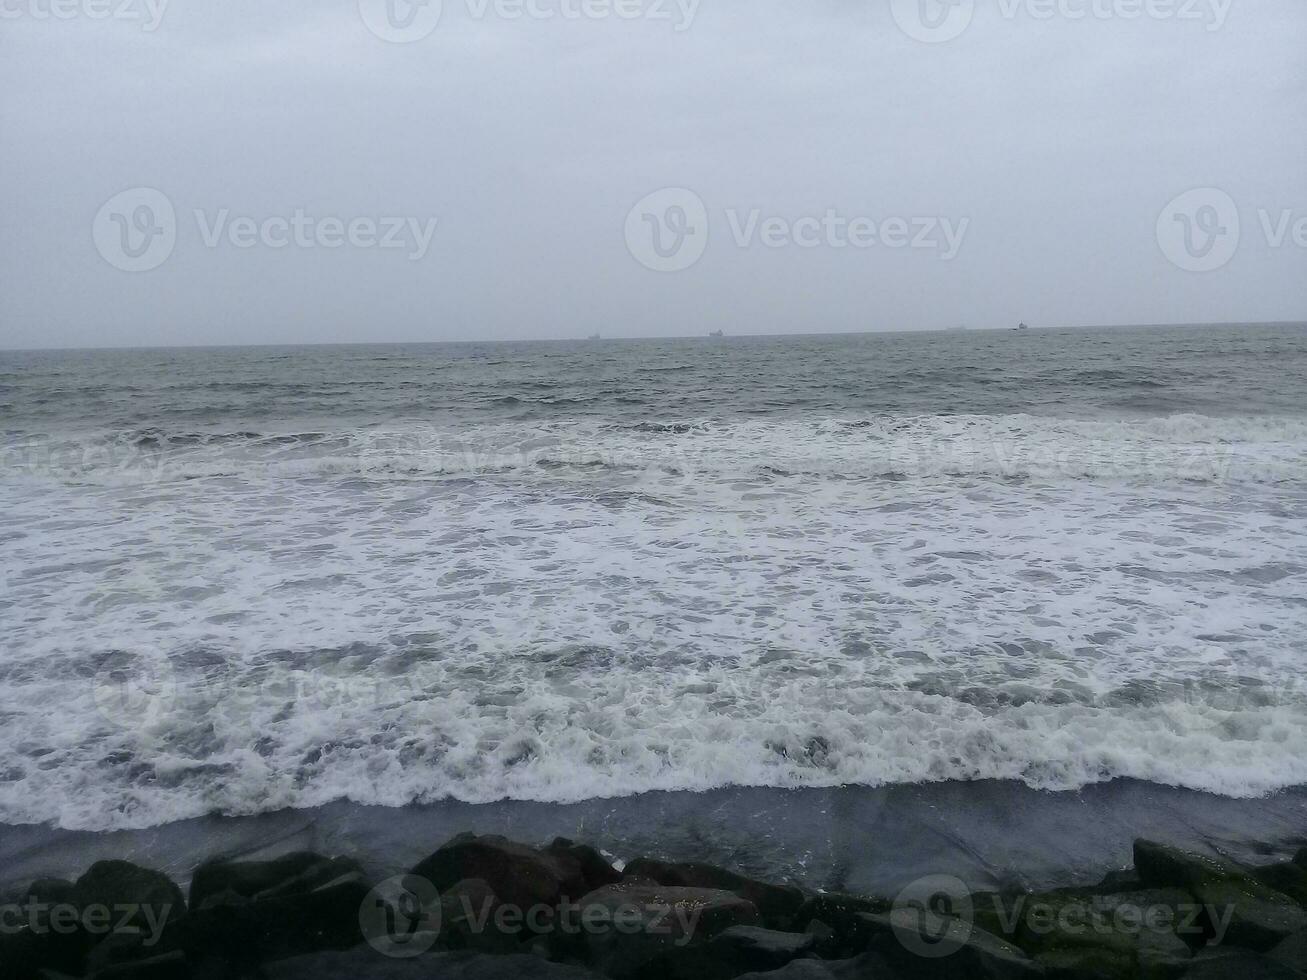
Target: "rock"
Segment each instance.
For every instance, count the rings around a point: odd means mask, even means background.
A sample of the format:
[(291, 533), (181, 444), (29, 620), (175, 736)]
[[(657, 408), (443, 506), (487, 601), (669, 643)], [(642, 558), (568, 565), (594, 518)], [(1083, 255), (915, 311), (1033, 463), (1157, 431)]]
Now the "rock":
[(233, 972), (256, 963), (327, 949), (346, 949), (361, 943), (363, 936), (360, 921), (361, 908), (372, 891), (366, 881), (355, 872), (304, 893), (282, 894), (241, 904), (218, 903), (191, 913), (168, 939), (185, 950), (193, 961), (230, 964)]
[(4, 968), (5, 980), (35, 980), (44, 970), (55, 970), (61, 973), (80, 976), (86, 948), (84, 936), (79, 933), (72, 936), (33, 932), (29, 928), (16, 932), (0, 931), (0, 963)]
[(208, 861), (195, 871), (190, 888), (189, 905), (193, 910), (218, 901), (249, 900), (281, 894), (304, 893), (351, 872), (362, 872), (357, 862), (346, 858), (329, 858), (310, 852), (298, 852), (268, 861)]
[(910, 976), (921, 976), (905, 974), (893, 968), (880, 955), (873, 953), (866, 953), (857, 957), (838, 960), (816, 960), (812, 959), (796, 960), (780, 970), (765, 972), (752, 972), (741, 976), (736, 980), (910, 980)]
[(1093, 886), (1090, 890), (1102, 894), (1128, 892), (1140, 890), (1143, 886), (1136, 870), (1132, 868), (1109, 871), (1097, 885)]
[(75, 882), (72, 901), (81, 910), (84, 922), (90, 909), (98, 918), (102, 909), (110, 931), (138, 929), (156, 934), (165, 923), (176, 920), (185, 914), (186, 904), (181, 889), (164, 874), (123, 861), (110, 860), (96, 863)]
[(1140, 975), (1137, 971), (1134, 958), (1131, 954), (1108, 948), (1081, 947), (1073, 949), (1062, 949), (1040, 952), (1033, 958), (1042, 969), (1047, 980), (1132, 980)]
[(941, 916), (927, 910), (902, 908), (883, 914), (865, 914), (861, 916), (870, 931), (869, 951), (880, 954), (892, 967), (909, 977), (927, 976), (941, 980), (973, 980), (977, 978), (1004, 980), (1042, 976), (1045, 971), (1042, 966), (1029, 959), (1021, 949), (961, 919)]
[(1246, 947), (1258, 951), (1265, 951), (1300, 931), (1307, 930), (1307, 912), (1286, 896), (1249, 879), (1204, 884), (1196, 890), (1196, 896), (1206, 907), (1208, 919), (1216, 936), (1221, 936), (1220, 929), (1228, 922), (1220, 944)]
[(1192, 892), (1197, 885), (1216, 880), (1223, 880), (1240, 871), (1227, 862), (1138, 838), (1133, 845), (1134, 859), (1137, 873), (1144, 885), (1151, 888), (1180, 888)]
[(1307, 932), (1301, 932), (1284, 940), (1273, 948), (1266, 954), (1268, 958), (1280, 964), (1300, 972), (1303, 976), (1307, 978)]
[[(1250, 874), (1261, 883), (1292, 898), (1301, 905), (1307, 906), (1307, 863), (1300, 863), (1296, 860), (1250, 869)], [(1305, 852), (1299, 852), (1300, 856)]]
[(497, 926), (493, 914), (500, 904), (488, 883), (481, 879), (468, 879), (456, 883), (441, 894), (440, 936), (442, 944), (451, 949), (469, 949), (487, 952), (503, 953), (520, 952), (524, 937), (521, 933), (503, 932)]
[(578, 967), (554, 963), (529, 955), (496, 956), (467, 952), (432, 953), (407, 959), (387, 958), (368, 946), (346, 952), (323, 952), (286, 959), (266, 966), (262, 974), (265, 980), (528, 980), (603, 980), (595, 974)]
[(692, 945), (705, 942), (735, 925), (754, 925), (758, 918), (755, 906), (730, 891), (623, 883), (603, 887), (583, 897), (579, 904), (579, 918), (584, 927), (586, 948), (596, 970), (618, 980), (637, 977), (677, 976), (699, 956), (688, 951)]
[(593, 890), (588, 885), (587, 873), (594, 874), (596, 869), (592, 861), (573, 852), (566, 846), (550, 851), (540, 851), (498, 836), (481, 836), (462, 834), (450, 841), (416, 866), (411, 873), (428, 879), (440, 893), (461, 880), (483, 879), (501, 902), (525, 910), (537, 905), (557, 906), (563, 899), (577, 899)]
[(192, 980), (193, 975), (183, 953), (179, 951), (174, 951), (154, 957), (111, 965), (93, 973), (93, 980)]
[(854, 956), (866, 949), (871, 931), (860, 915), (888, 912), (892, 906), (888, 900), (837, 893), (819, 893), (806, 899), (794, 916), (794, 928), (804, 931), (812, 931), (818, 938), (818, 951), (821, 956), (832, 959)]
[(586, 891), (592, 891), (609, 884), (617, 883), (623, 879), (623, 873), (616, 870), (608, 860), (594, 848), (561, 837), (556, 839), (544, 850), (547, 854), (575, 863), (586, 883)]
[(21, 900), (25, 903), (29, 901), (50, 905), (57, 904), (73, 904), (75, 900), (75, 886), (72, 882), (62, 879), (47, 878), (34, 881), (23, 893)]
[(726, 929), (711, 940), (708, 946), (723, 953), (733, 961), (741, 963), (749, 970), (777, 969), (791, 961), (812, 954), (816, 945), (816, 937), (807, 933), (786, 933), (753, 926), (734, 926)]
[[(1044, 966), (1049, 976), (1073, 976), (1125, 978), (1165, 973), (1191, 956), (1190, 946), (1176, 933), (1176, 929), (1191, 929), (1194, 944), (1201, 944), (1205, 935), (1193, 897), (1178, 889), (1157, 889), (1102, 895), (1095, 889), (1063, 889), (1055, 892), (1009, 898), (1001, 913), (991, 917), (1016, 926), (1008, 938)], [(976, 916), (976, 924), (986, 928), (991, 916)]]
[(121, 965), (154, 958), (173, 951), (169, 945), (161, 941), (164, 934), (113, 932), (92, 947), (86, 958), (85, 973), (93, 975)]
[(1257, 881), (1242, 869), (1227, 862), (1192, 854), (1141, 839), (1135, 842), (1135, 860), (1141, 879), (1151, 887), (1177, 887), (1189, 891), (1203, 907), (1208, 935), (1218, 944), (1242, 946), (1259, 951), (1266, 950), (1299, 931), (1307, 930), (1307, 911), (1286, 895)]
[(784, 933), (753, 926), (732, 926), (705, 943), (701, 943), (670, 951), (660, 966), (667, 980), (730, 980), (743, 972), (777, 970), (793, 961), (813, 955), (817, 939), (808, 933)]
[(666, 863), (649, 859), (638, 859), (629, 863), (624, 870), (627, 877), (644, 877), (663, 885), (724, 890), (733, 892), (753, 904), (766, 925), (775, 928), (790, 928), (795, 925), (794, 918), (806, 899), (803, 891), (794, 886), (771, 884), (751, 879), (731, 871), (706, 864), (690, 863)]
[(1267, 957), (1245, 950), (1226, 949), (1217, 951), (1206, 951), (1197, 955), (1185, 971), (1180, 976), (1182, 980), (1229, 980), (1233, 978), (1240, 980), (1299, 980), (1299, 973)]
[(741, 970), (778, 970), (793, 960), (812, 955), (817, 946), (817, 937), (807, 933), (782, 933), (752, 925), (733, 925), (714, 936), (708, 944), (708, 951), (733, 971), (727, 976), (734, 976)]

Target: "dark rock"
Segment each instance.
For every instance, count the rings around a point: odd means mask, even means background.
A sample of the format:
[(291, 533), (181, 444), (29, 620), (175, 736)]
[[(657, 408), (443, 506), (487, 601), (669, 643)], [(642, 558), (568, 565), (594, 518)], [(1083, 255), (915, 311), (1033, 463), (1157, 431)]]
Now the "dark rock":
[(69, 936), (47, 933), (36, 933), (28, 928), (16, 932), (0, 931), (0, 964), (4, 969), (3, 976), (8, 980), (36, 980), (43, 970), (55, 970), (61, 973), (80, 976), (86, 949), (85, 937), (80, 933)]
[(1220, 942), (1224, 945), (1244, 946), (1257, 951), (1265, 951), (1296, 933), (1307, 929), (1307, 911), (1282, 894), (1249, 879), (1204, 884), (1196, 890), (1196, 896), (1207, 908), (1207, 916), (1216, 936), (1224, 923), (1229, 923)]
[(1103, 894), (1136, 891), (1143, 887), (1136, 869), (1130, 868), (1109, 871), (1098, 884), (1092, 887), (1092, 891)]
[(1302, 932), (1286, 939), (1274, 947), (1266, 954), (1268, 958), (1280, 964), (1300, 972), (1303, 976), (1307, 978), (1307, 932)]
[(75, 903), (75, 886), (72, 882), (62, 879), (47, 878), (34, 881), (24, 892), (22, 898), (23, 903), (30, 901), (48, 905)]
[(638, 859), (629, 863), (624, 869), (626, 876), (648, 878), (662, 885), (723, 890), (733, 892), (753, 904), (766, 925), (773, 928), (794, 928), (795, 917), (805, 900), (804, 891), (794, 886), (770, 884), (752, 879), (731, 871), (710, 865), (694, 863), (668, 863), (647, 859)]
[(1176, 929), (1191, 929), (1194, 944), (1201, 944), (1205, 935), (1193, 897), (1178, 889), (1155, 889), (1116, 894), (1097, 894), (1095, 889), (1067, 889), (1013, 899), (1000, 918), (1017, 925), (1009, 939), (1044, 965), (1050, 976), (1094, 976), (1123, 978), (1167, 972), (1175, 963), (1185, 963), (1191, 954), (1190, 946), (1177, 934)]
[(1135, 841), (1135, 861), (1142, 880), (1151, 887), (1177, 887), (1189, 891), (1203, 907), (1208, 931), (1214, 942), (1264, 951), (1299, 931), (1307, 930), (1307, 912), (1288, 896), (1259, 882), (1242, 869), (1227, 862), (1192, 854), (1151, 842)]
[(524, 910), (536, 905), (557, 906), (563, 899), (577, 899), (592, 890), (587, 883), (587, 869), (592, 874), (596, 870), (590, 861), (583, 870), (583, 859), (565, 848), (552, 851), (540, 851), (498, 836), (481, 836), (462, 834), (450, 841), (416, 866), (411, 873), (427, 879), (441, 892), (463, 879), (480, 879), (486, 881), (500, 901)]
[(865, 950), (872, 932), (861, 915), (888, 912), (892, 906), (888, 900), (837, 893), (820, 893), (807, 898), (794, 916), (793, 928), (803, 931), (812, 931), (818, 938), (818, 951), (821, 956), (832, 959), (853, 956)]
[(433, 953), (407, 959), (388, 958), (367, 946), (346, 952), (322, 952), (283, 960), (265, 967), (262, 974), (265, 980), (538, 980), (601, 980), (596, 974), (577, 967), (554, 963), (529, 955), (496, 956), (467, 952)]
[(372, 891), (359, 874), (349, 874), (304, 893), (279, 895), (242, 904), (217, 904), (192, 912), (167, 939), (186, 950), (189, 957), (196, 961), (229, 963), (234, 971), (256, 963), (326, 949), (346, 949), (363, 941), (359, 913)]
[(1182, 980), (1229, 980), (1233, 978), (1240, 980), (1299, 980), (1300, 975), (1295, 971), (1267, 957), (1245, 950), (1226, 949), (1198, 954), (1181, 975)]
[(1043, 967), (1029, 959), (1021, 949), (959, 918), (941, 916), (928, 910), (903, 908), (884, 914), (864, 914), (862, 918), (870, 931), (869, 951), (879, 954), (895, 969), (910, 977), (918, 976), (954, 980), (1028, 978), (1044, 975)]
[(1250, 874), (1259, 882), (1294, 899), (1299, 904), (1307, 906), (1307, 865), (1296, 860), (1250, 869)]
[(1134, 859), (1137, 873), (1145, 886), (1152, 888), (1165, 888), (1172, 887), (1193, 891), (1198, 885), (1212, 881), (1225, 880), (1240, 873), (1239, 869), (1228, 862), (1207, 856), (1196, 854), (1143, 839), (1137, 839), (1133, 846)]
[(186, 905), (181, 889), (164, 874), (123, 861), (99, 861), (76, 881), (72, 899), (85, 918), (88, 909), (104, 910), (110, 931), (137, 929), (155, 932), (164, 923), (180, 918), (186, 912)]
[(816, 960), (812, 959), (796, 960), (780, 970), (765, 972), (752, 972), (741, 976), (736, 980), (909, 980), (913, 977), (926, 976), (931, 974), (905, 974), (894, 968), (878, 954), (866, 953), (857, 957), (838, 960)]
[(1042, 952), (1035, 955), (1034, 960), (1044, 970), (1044, 976), (1050, 980), (1131, 980), (1141, 975), (1137, 972), (1134, 958), (1130, 953), (1108, 948), (1081, 947), (1074, 949), (1061, 949)]
[(745, 971), (777, 970), (795, 960), (811, 956), (816, 945), (816, 937), (805, 933), (784, 933), (753, 926), (734, 926), (725, 930), (707, 942), (669, 951), (660, 966), (665, 980), (730, 980)]
[(507, 932), (498, 928), (494, 915), (500, 904), (488, 883), (480, 879), (470, 879), (456, 883), (440, 895), (441, 906), (440, 933), (442, 944), (452, 949), (464, 949), (500, 953), (522, 952), (523, 932)]
[(733, 926), (714, 937), (708, 943), (706, 952), (719, 965), (718, 976), (733, 977), (743, 970), (752, 971), (776, 970), (795, 960), (813, 955), (817, 944), (816, 936), (806, 933), (787, 933), (751, 926)]
[(575, 862), (586, 884), (587, 892), (621, 881), (624, 875), (615, 869), (609, 861), (593, 847), (576, 843), (566, 838), (555, 839), (544, 851), (548, 854)]
[(93, 973), (93, 980), (192, 980), (193, 975), (183, 953), (179, 951), (174, 951), (154, 957), (111, 965)]
[(357, 862), (346, 858), (329, 858), (309, 852), (298, 852), (268, 861), (210, 861), (200, 866), (195, 872), (190, 886), (189, 907), (197, 910), (207, 903), (273, 897), (279, 894), (304, 893), (351, 872), (362, 872)]
[(161, 941), (163, 934), (134, 933), (122, 931), (109, 934), (91, 948), (85, 963), (85, 973), (95, 974), (120, 965), (154, 958), (172, 951), (170, 945)]
[(755, 906), (730, 891), (622, 883), (603, 887), (585, 896), (579, 904), (580, 921), (586, 924), (586, 944), (590, 960), (598, 971), (617, 979), (682, 975), (688, 963), (699, 958), (689, 950), (694, 944), (703, 943), (733, 926), (756, 924), (758, 917)]

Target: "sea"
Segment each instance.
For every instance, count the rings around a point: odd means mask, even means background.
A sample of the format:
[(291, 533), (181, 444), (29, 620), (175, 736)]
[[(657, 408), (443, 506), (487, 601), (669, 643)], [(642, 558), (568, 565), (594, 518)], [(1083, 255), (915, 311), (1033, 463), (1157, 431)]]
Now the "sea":
[(1251, 325), (493, 343), (0, 352), (0, 826), (107, 832), (343, 806), (385, 808), (638, 805), (639, 799), (742, 800), (765, 790), (878, 793), (946, 785), (956, 808), (972, 786), (1016, 785), (1021, 793), (1091, 793), (1102, 783), (1230, 800), (1274, 799), (1307, 782), (1307, 324)]

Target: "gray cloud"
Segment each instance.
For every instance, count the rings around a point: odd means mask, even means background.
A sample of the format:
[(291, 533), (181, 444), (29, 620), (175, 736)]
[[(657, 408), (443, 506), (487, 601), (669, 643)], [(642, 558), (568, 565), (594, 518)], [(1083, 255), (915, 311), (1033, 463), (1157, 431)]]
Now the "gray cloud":
[[(887, 3), (702, 0), (690, 20), (670, 1), (663, 20), (642, 0), (637, 17), (563, 17), (582, 0), (535, 0), (552, 18), (475, 13), (480, 0), (445, 0), (439, 24), (421, 41), (388, 44), (369, 31), (356, 3), (170, 2), (152, 31), (143, 0), (136, 20), (88, 15), (96, 0), (78, 0), (67, 20), (43, 16), (52, 0), (5, 0), (0, 27), (0, 187), (6, 218), (0, 230), (0, 347), (509, 338), (828, 331), (1010, 325), (1299, 319), (1307, 314), (1307, 251), (1288, 235), (1278, 247), (1267, 241), (1260, 216), (1306, 218), (1307, 8), (1284, 0), (1234, 0), (1218, 26), (1211, 0), (1193, 5), (1207, 19), (1125, 15), (1127, 0), (978, 0), (974, 19), (955, 40), (927, 44), (904, 33)], [(820, 219), (830, 211), (840, 220), (968, 219), (966, 235), (952, 260), (929, 248), (782, 244), (735, 243), (731, 218)], [(664, 186), (691, 189), (707, 208), (708, 242), (701, 259), (680, 272), (652, 272), (630, 255), (623, 233), (632, 204)], [(1157, 217), (1175, 196), (1196, 187), (1218, 187), (1237, 203), (1242, 240), (1232, 259), (1213, 272), (1184, 272), (1158, 246)], [(176, 209), (176, 245), (148, 272), (122, 272), (98, 253), (91, 226), (105, 201), (136, 186), (161, 190)], [(308, 236), (276, 247), (295, 212), (361, 229), (387, 218), (437, 225), (425, 252)], [(206, 244), (204, 232), (221, 212), (253, 233)]]

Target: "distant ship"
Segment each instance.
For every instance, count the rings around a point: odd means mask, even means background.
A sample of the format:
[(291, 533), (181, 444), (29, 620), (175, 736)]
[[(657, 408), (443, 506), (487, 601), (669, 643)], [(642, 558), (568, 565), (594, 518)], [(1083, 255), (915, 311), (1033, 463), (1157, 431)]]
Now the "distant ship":
[(1029, 326), (1022, 321), (1016, 329), (1021, 331), (1030, 330)]
[(962, 332), (967, 331), (968, 328), (964, 325), (959, 325), (945, 328), (945, 332)]
[(600, 333), (595, 333), (590, 335), (587, 339), (594, 341), (602, 339)]
[(719, 329), (720, 330), (711, 331), (708, 335), (709, 337), (720, 338), (724, 336), (723, 330)]

